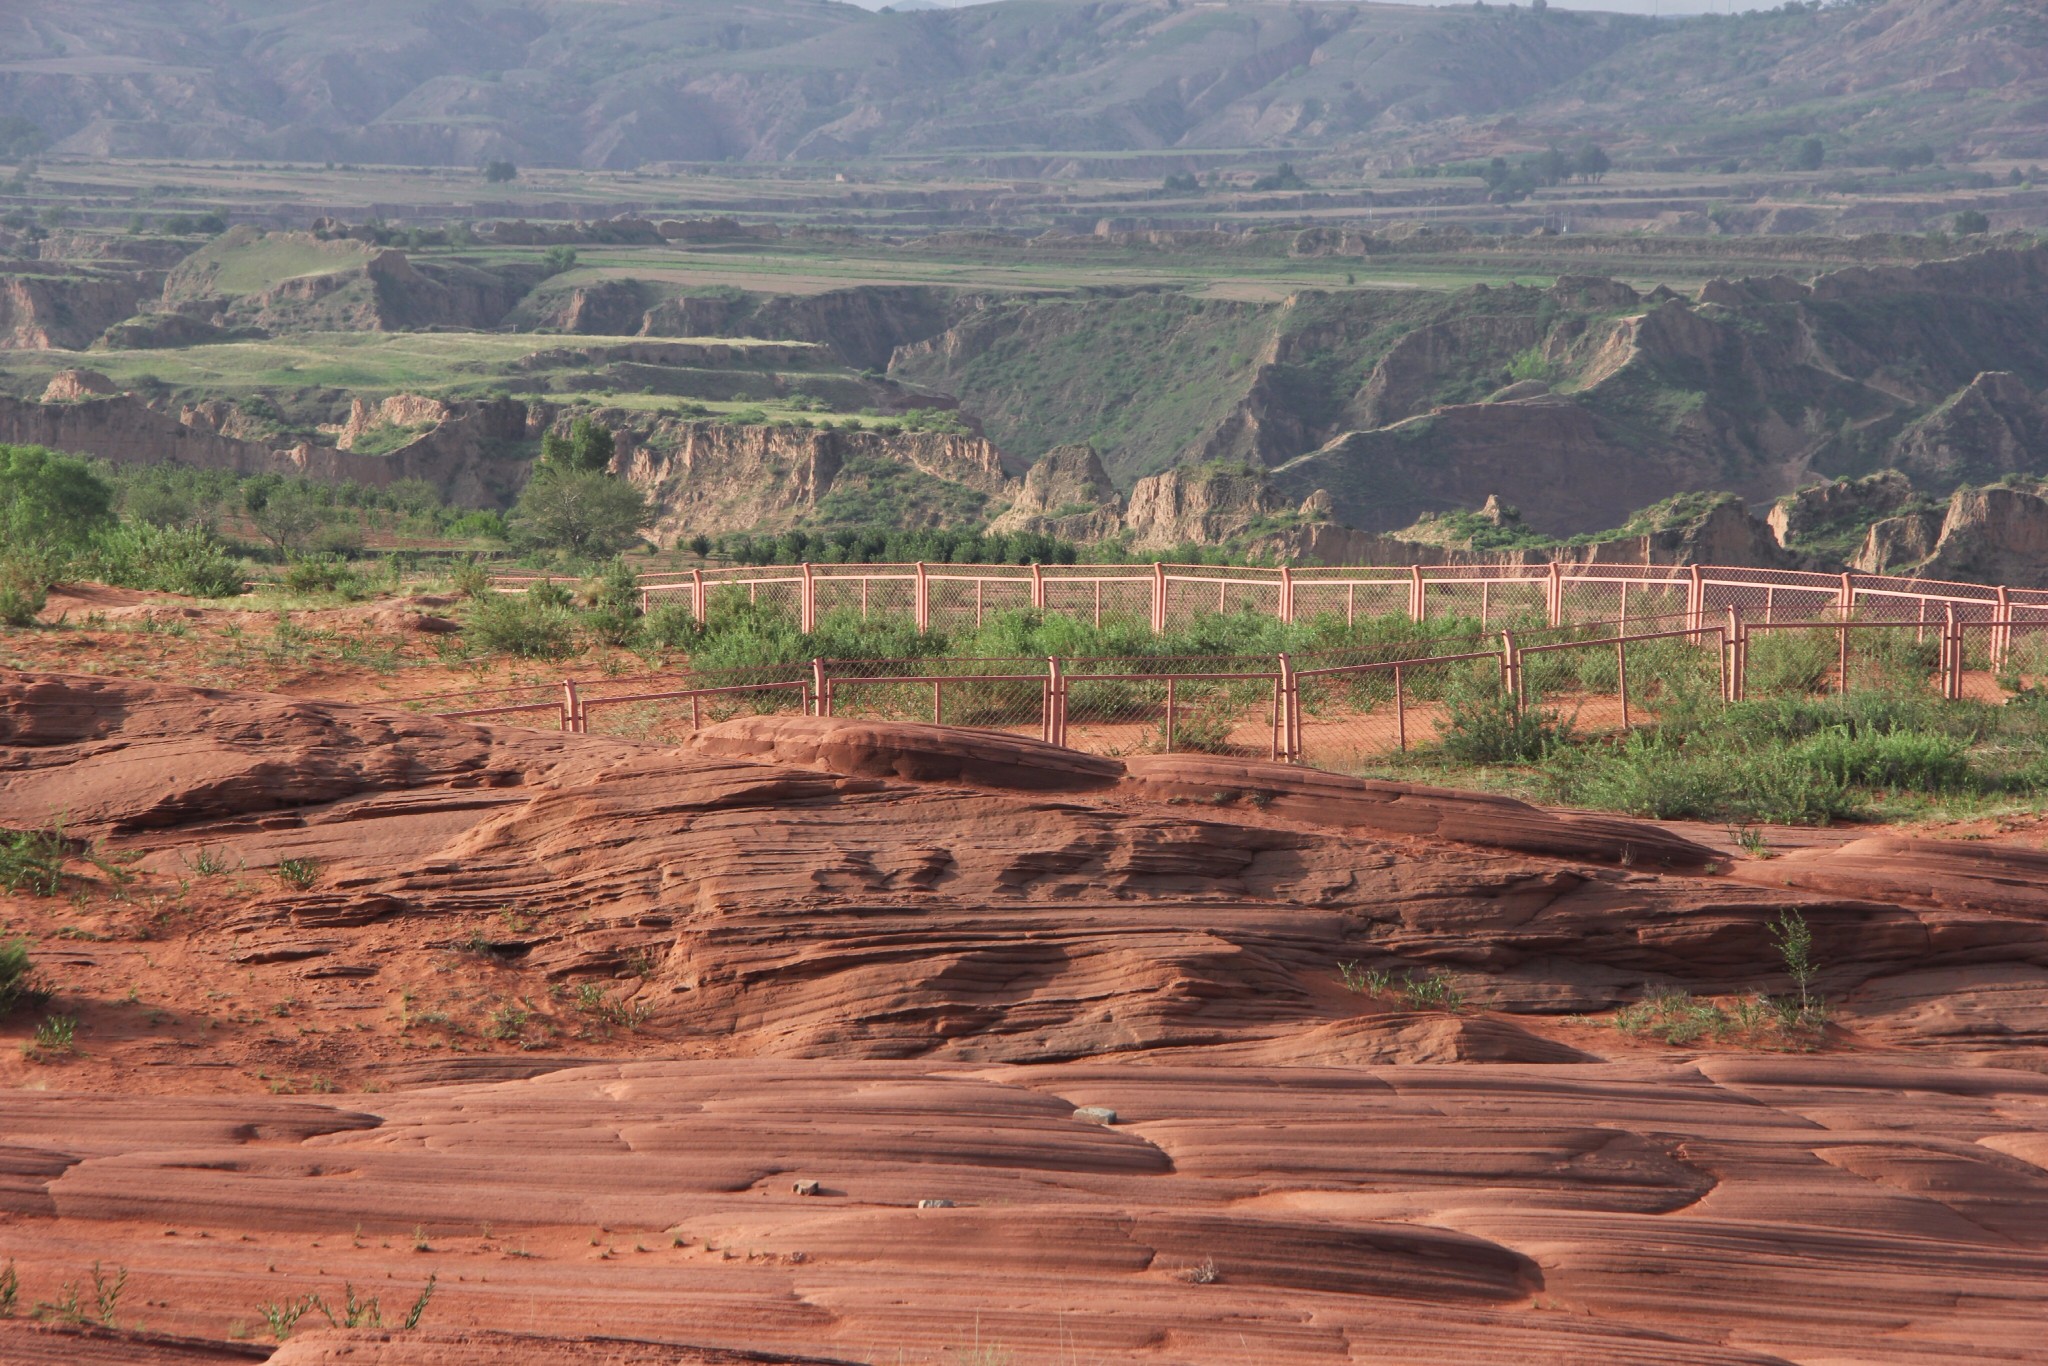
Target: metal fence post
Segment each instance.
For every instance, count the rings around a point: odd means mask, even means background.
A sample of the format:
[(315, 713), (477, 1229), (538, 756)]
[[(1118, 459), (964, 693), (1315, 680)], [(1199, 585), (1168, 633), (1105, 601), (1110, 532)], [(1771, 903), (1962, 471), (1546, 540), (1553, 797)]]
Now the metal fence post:
[(1699, 644), (1698, 633), (1702, 630), (1705, 610), (1703, 572), (1701, 566), (1696, 563), (1690, 566), (1690, 579), (1688, 587), (1687, 614), (1687, 629), (1695, 633), (1693, 644)]
[(692, 609), (694, 621), (701, 626), (706, 622), (706, 595), (702, 568), (692, 568)]
[(831, 716), (831, 705), (827, 687), (826, 664), (822, 658), (813, 658), (812, 663), (812, 676), (814, 696), (814, 709), (816, 716)]
[(1408, 750), (1405, 711), (1405, 697), (1402, 665), (1396, 664), (1393, 669), (1395, 706), (1399, 751), (1404, 753)]
[(1846, 571), (1841, 574), (1838, 598), (1838, 610), (1843, 620), (1848, 620), (1853, 613), (1854, 603), (1854, 591), (1852, 574)]
[(800, 609), (800, 629), (805, 635), (815, 631), (816, 609), (815, 582), (812, 565), (808, 562), (803, 562), (800, 566), (802, 581)]
[(1279, 761), (1292, 764), (1300, 762), (1298, 681), (1295, 677), (1290, 655), (1283, 651), (1278, 654), (1278, 677), (1276, 681), (1274, 757)]
[(1155, 561), (1153, 565), (1153, 584), (1151, 614), (1151, 628), (1154, 635), (1164, 634), (1167, 628), (1166, 577), (1164, 563)]
[(1042, 565), (1035, 562), (1031, 565), (1032, 585), (1031, 607), (1038, 610), (1043, 610), (1045, 606), (1045, 589)]
[(1295, 619), (1294, 600), (1294, 586), (1291, 567), (1283, 565), (1280, 570), (1279, 618), (1283, 624), (1292, 624)]
[(1425, 588), (1421, 565), (1411, 565), (1411, 579), (1409, 613), (1412, 622), (1420, 622), (1425, 619), (1426, 607)]
[(1048, 656), (1048, 700), (1046, 722), (1048, 742), (1066, 748), (1066, 687), (1062, 663), (1058, 656)]
[(574, 733), (581, 733), (583, 726), (582, 706), (576, 683), (573, 679), (563, 679), (563, 697), (560, 714), (561, 721), (560, 728), (563, 732)]
[(1514, 644), (1511, 631), (1504, 630), (1501, 634), (1502, 649), (1501, 662), (1501, 678), (1503, 689), (1512, 699), (1515, 710), (1519, 712), (1524, 703), (1523, 687), (1520, 663)]
[(1997, 619), (1993, 624), (1991, 632), (1990, 667), (1994, 674), (2003, 672), (2010, 652), (2012, 634), (2012, 612), (2009, 588), (2003, 584), (1997, 587)]
[(1626, 732), (1630, 727), (1630, 718), (1626, 656), (1626, 637), (1617, 640), (1617, 663), (1622, 729)]
[(929, 630), (929, 590), (927, 568), (924, 562), (918, 562), (915, 567), (914, 610), (916, 629), (921, 634)]
[(1553, 559), (1548, 566), (1548, 580), (1546, 586), (1546, 625), (1554, 629), (1563, 625), (1563, 583), (1561, 563)]

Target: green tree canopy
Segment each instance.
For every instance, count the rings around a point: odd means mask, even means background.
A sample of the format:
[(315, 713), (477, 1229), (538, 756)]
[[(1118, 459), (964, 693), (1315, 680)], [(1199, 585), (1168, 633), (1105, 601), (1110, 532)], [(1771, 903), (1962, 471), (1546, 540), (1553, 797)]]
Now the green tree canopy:
[(608, 470), (615, 453), (615, 441), (611, 431), (587, 416), (575, 420), (566, 436), (550, 432), (543, 437), (541, 455), (542, 464), (553, 469), (603, 472)]
[(0, 445), (0, 540), (8, 552), (68, 552), (82, 547), (96, 534), (113, 524), (114, 491), (83, 460), (40, 447)]
[(597, 469), (577, 468), (544, 463), (538, 465), (508, 520), (516, 538), (535, 547), (559, 550), (580, 558), (613, 555), (633, 545), (652, 512), (642, 491)]

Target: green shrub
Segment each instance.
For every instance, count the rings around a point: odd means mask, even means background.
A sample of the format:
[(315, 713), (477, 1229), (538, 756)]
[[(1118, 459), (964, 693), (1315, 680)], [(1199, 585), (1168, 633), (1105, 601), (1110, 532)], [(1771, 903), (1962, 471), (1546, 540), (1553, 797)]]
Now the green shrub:
[(344, 560), (335, 555), (313, 555), (294, 560), (287, 567), (282, 580), (287, 591), (298, 594), (332, 593), (351, 599), (360, 599), (370, 592), (362, 576)]
[(1935, 792), (1956, 791), (1970, 782), (1971, 770), (1967, 745), (1949, 736), (1906, 730), (1860, 732), (1845, 726), (1822, 731), (1791, 746), (1787, 758), (1810, 766), (1842, 785)]
[(559, 661), (575, 653), (576, 616), (566, 605), (536, 591), (525, 595), (493, 595), (477, 603), (466, 627), (469, 638), (485, 650), (525, 658)]
[(27, 939), (16, 937), (0, 942), (0, 1017), (19, 1009), (39, 1007), (47, 1000), (48, 994), (34, 974)]
[(33, 625), (46, 604), (49, 581), (42, 566), (31, 558), (8, 557), (0, 560), (0, 623), (10, 627), (23, 628)]
[(1446, 719), (1439, 736), (1439, 746), (1446, 755), (1461, 762), (1481, 764), (1537, 762), (1573, 742), (1573, 723), (1542, 707), (1537, 698), (1520, 707), (1508, 691), (1466, 692), (1454, 695), (1446, 700)]
[(46, 830), (13, 831), (0, 829), (0, 887), (11, 893), (23, 891), (42, 897), (53, 897), (60, 890), (69, 849), (61, 832)]
[(668, 600), (657, 604), (643, 620), (641, 636), (644, 643), (671, 649), (687, 648), (697, 641), (700, 633), (692, 607), (687, 601)]
[(107, 583), (140, 589), (214, 598), (241, 594), (245, 587), (243, 566), (210, 531), (197, 527), (161, 526), (145, 522), (127, 523), (103, 535), (87, 563), (93, 573)]
[(473, 556), (457, 563), (452, 569), (450, 577), (453, 590), (460, 596), (472, 599), (480, 598), (491, 592), (491, 577), (488, 570)]

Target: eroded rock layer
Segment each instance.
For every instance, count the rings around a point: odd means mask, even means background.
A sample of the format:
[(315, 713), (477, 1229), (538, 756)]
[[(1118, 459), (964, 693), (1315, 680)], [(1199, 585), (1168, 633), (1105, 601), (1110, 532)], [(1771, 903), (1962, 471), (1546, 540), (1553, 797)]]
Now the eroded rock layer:
[[(1005, 734), (800, 718), (736, 719), (676, 748), (440, 720), (401, 711), (86, 678), (13, 675), (0, 682), (0, 825), (63, 828), (132, 871), (138, 893), (83, 934), (39, 939), (36, 957), (85, 1024), (76, 1058), (0, 1061), (0, 1248), (42, 1301), (97, 1260), (131, 1274), (117, 1333), (0, 1324), (0, 1356), (20, 1360), (263, 1360), (264, 1306), (376, 1293), (382, 1330), (304, 1319), (275, 1362), (963, 1360), (969, 1353), (1097, 1361), (1703, 1362), (2029, 1360), (2048, 1298), (2048, 856), (2005, 845), (1875, 837), (1748, 861), (1641, 822), (1551, 814), (1516, 802), (1197, 756), (1092, 759)], [(1768, 925), (1789, 907), (1810, 924), (1834, 1023), (1816, 1037), (1658, 1044), (1582, 1018), (1659, 990), (1784, 990)], [(1464, 1007), (1343, 982), (1360, 969), (1456, 982)], [(432, 1273), (436, 1287), (418, 1332), (393, 1328)], [(87, 916), (11, 897), (10, 916)]]

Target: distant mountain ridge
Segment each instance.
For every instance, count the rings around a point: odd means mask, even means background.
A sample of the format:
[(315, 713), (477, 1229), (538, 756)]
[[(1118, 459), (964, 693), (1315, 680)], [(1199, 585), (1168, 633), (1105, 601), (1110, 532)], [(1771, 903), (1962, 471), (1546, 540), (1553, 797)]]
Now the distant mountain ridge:
[(1863, 143), (1929, 137), (1941, 153), (2048, 155), (2048, 12), (2027, 0), (1870, 0), (1823, 10), (1663, 22), (1550, 8), (1116, 0), (1029, 0), (888, 14), (820, 0), (71, 0), (0, 11), (0, 113), (37, 123), (58, 150), (88, 154), (465, 164), (496, 155), (536, 163), (622, 168), (663, 161), (830, 160), (915, 153), (1301, 147), (1452, 152), (1517, 125), (1532, 140), (1583, 133), (1613, 140), (1643, 134), (1674, 150), (1744, 149), (1812, 131)]

